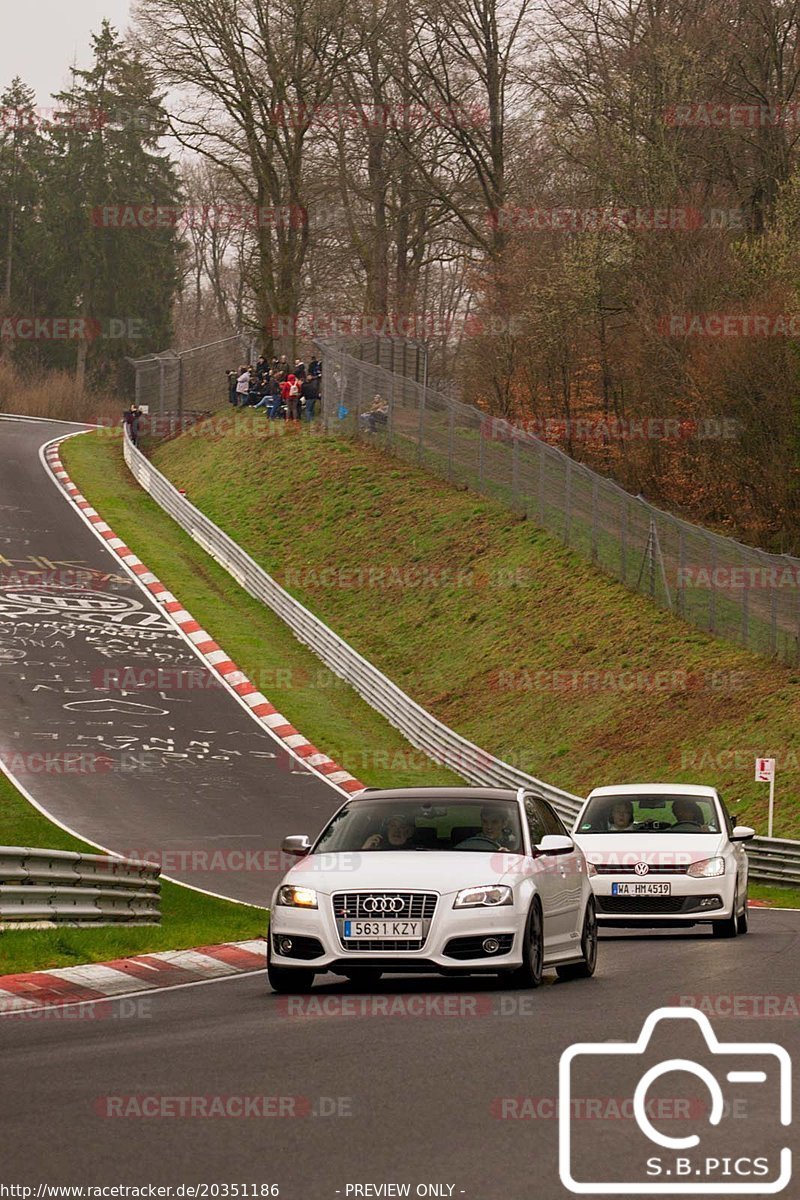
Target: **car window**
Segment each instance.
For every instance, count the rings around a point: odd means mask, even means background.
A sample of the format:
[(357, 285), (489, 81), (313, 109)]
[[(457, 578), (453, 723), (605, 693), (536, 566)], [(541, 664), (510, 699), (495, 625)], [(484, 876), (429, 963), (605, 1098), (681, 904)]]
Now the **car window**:
[(729, 837), (733, 834), (734, 823), (728, 810), (721, 796), (719, 796), (720, 807), (722, 812), (726, 830)]
[(314, 846), (314, 853), (393, 850), (398, 851), (471, 851), (487, 853), (499, 847), (512, 852), (520, 852), (522, 844), (519, 810), (516, 800), (469, 798), (427, 800), (423, 794), (419, 797), (404, 797), (398, 800), (356, 798), (342, 808), (331, 820)]
[(546, 835), (570, 836), (560, 818), (548, 801), (541, 797), (536, 797), (535, 802), (541, 818)]
[(656, 834), (664, 833), (689, 834), (720, 832), (720, 818), (714, 800), (705, 794), (624, 794), (595, 796), (587, 804), (575, 832), (586, 833), (636, 834), (644, 832)]
[(529, 797), (525, 799), (525, 811), (528, 827), (530, 832), (531, 844), (532, 849), (542, 840), (545, 835), (545, 826), (538, 806), (536, 802), (533, 798)]

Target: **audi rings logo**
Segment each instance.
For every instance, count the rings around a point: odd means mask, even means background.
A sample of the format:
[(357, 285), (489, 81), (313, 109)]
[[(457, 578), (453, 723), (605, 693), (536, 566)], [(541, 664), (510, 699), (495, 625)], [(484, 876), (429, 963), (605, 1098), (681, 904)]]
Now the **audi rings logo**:
[(634, 871), (637, 876), (646, 876), (649, 872), (649, 865), (645, 862), (640, 862), (635, 864)]
[(405, 900), (400, 896), (367, 896), (362, 899), (361, 904), (362, 911), (369, 913), (391, 913), (396, 914), (402, 911), (405, 906)]

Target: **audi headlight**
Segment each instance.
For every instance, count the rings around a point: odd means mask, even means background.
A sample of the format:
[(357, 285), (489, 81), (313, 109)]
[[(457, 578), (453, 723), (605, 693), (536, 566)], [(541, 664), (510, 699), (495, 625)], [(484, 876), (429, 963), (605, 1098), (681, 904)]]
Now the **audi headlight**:
[(488, 885), (469, 888), (459, 891), (455, 898), (453, 908), (494, 907), (513, 904), (512, 889), (508, 886)]
[(698, 878), (706, 878), (719, 876), (725, 874), (725, 860), (721, 857), (715, 857), (704, 860), (701, 860), (693, 863), (688, 867), (687, 876)]
[(288, 885), (284, 885), (279, 889), (277, 901), (278, 905), (306, 908), (317, 908), (317, 894), (315, 890), (304, 887)]

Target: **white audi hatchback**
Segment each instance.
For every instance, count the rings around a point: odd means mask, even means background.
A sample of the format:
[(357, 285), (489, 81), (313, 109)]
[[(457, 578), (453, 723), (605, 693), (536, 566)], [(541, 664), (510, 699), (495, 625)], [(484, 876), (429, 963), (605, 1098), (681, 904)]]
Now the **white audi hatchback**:
[(601, 926), (686, 926), (709, 922), (715, 935), (729, 938), (748, 931), (748, 862), (743, 843), (755, 836), (752, 828), (734, 825), (717, 791), (713, 787), (679, 784), (638, 784), (600, 787), (591, 792), (575, 822), (572, 834), (586, 855)]
[(308, 990), (317, 974), (329, 972), (371, 984), (384, 973), (433, 972), (443, 974), (494, 973), (519, 986), (537, 987), (546, 968), (555, 968), (561, 977), (592, 976), (598, 950), (595, 906), (584, 857), (548, 802), (528, 791), (476, 788), (430, 788), (384, 791), (368, 790), (348, 800), (336, 813), (313, 845), (305, 835), (285, 839), (283, 851), (299, 858), (273, 894), (268, 945), (268, 978), (273, 989), (282, 993)]

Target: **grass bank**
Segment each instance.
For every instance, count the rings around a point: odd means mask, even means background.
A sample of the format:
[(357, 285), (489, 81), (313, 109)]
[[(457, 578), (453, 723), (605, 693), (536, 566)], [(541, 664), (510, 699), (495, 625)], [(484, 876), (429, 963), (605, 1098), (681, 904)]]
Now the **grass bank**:
[[(0, 975), (103, 961), (134, 954), (184, 948), (259, 937), (266, 932), (266, 915), (263, 910), (210, 897), (164, 880), (161, 899), (162, 921), (160, 926), (134, 928), (121, 926), (0, 931)], [(0, 840), (1, 844), (96, 853), (96, 849), (72, 836), (48, 820), (23, 797), (4, 775), (0, 773)]]
[[(154, 463), (301, 600), (437, 716), (482, 746), (549, 782), (580, 794), (603, 782), (667, 779), (718, 785), (735, 816), (766, 832), (767, 788), (753, 781), (753, 758), (766, 754), (779, 760), (775, 835), (800, 836), (799, 673), (713, 638), (662, 611), (583, 562), (542, 531), (491, 500), (468, 493), (372, 449), (308, 432), (273, 437), (260, 414), (244, 412), (235, 420), (212, 420), (154, 450)], [(282, 701), (288, 716), (301, 723), (302, 689), (292, 689)], [(321, 733), (308, 729), (331, 751), (341, 736), (341, 725)], [(74, 458), (95, 452), (79, 439), (67, 451)], [(416, 781), (426, 782), (425, 764), (415, 761)], [(384, 782), (362, 768), (366, 782)]]

